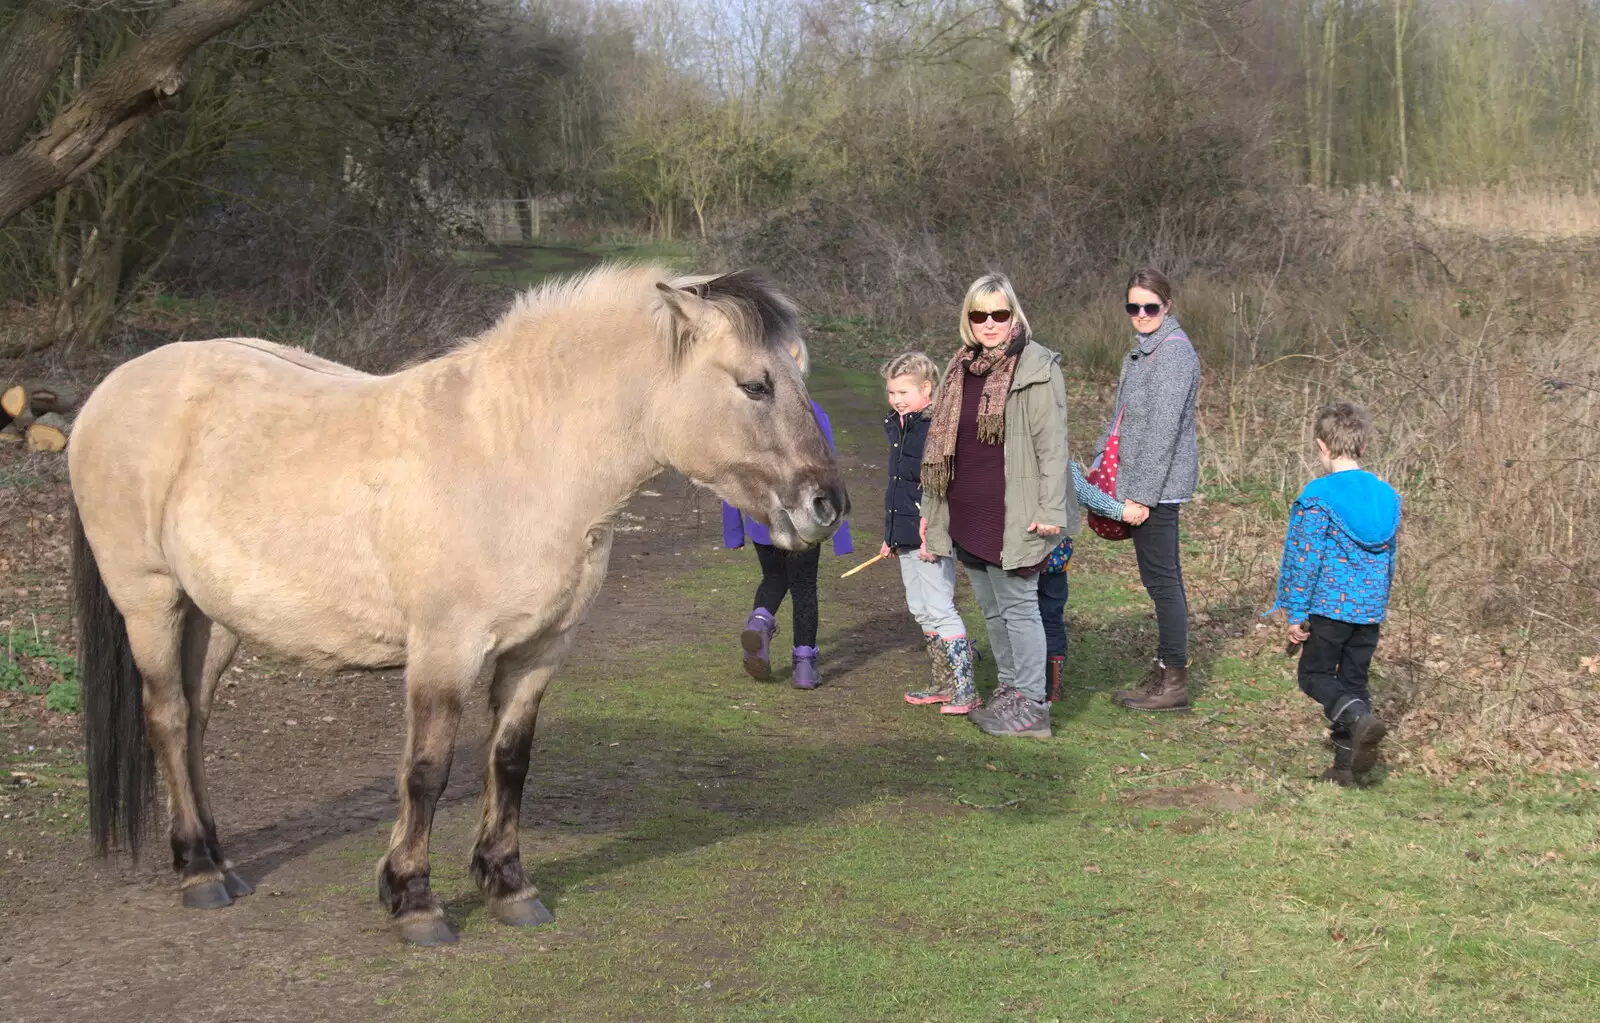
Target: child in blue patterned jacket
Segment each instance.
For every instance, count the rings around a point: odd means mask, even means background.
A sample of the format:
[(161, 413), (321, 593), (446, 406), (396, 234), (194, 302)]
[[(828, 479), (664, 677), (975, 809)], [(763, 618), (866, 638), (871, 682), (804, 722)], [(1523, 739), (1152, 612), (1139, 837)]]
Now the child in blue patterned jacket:
[(1287, 611), (1289, 644), (1302, 646), (1298, 674), (1300, 689), (1323, 706), (1335, 748), (1334, 762), (1321, 778), (1347, 787), (1356, 785), (1372, 768), (1387, 727), (1372, 711), (1367, 681), (1392, 582), (1401, 504), (1399, 494), (1379, 477), (1362, 469), (1358, 461), (1365, 452), (1371, 419), (1363, 407), (1342, 401), (1321, 409), (1313, 427), (1318, 456), (1326, 475), (1307, 484), (1291, 508), (1274, 609)]

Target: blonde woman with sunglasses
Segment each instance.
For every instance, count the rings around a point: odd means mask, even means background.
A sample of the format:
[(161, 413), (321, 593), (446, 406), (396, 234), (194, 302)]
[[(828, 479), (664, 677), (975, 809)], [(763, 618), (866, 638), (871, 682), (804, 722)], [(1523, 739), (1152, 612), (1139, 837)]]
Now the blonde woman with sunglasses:
[(1059, 354), (1035, 342), (1011, 282), (1002, 274), (991, 272), (971, 283), (964, 298), (959, 326), (962, 345), (945, 370), (923, 454), (923, 549), (927, 557), (954, 557), (964, 568), (985, 617), (1000, 683), (985, 707), (970, 693), (968, 719), (991, 736), (1051, 737), (1050, 707), (1045, 694), (1046, 639), (1038, 601), (1039, 573), (1063, 536), (1076, 533), (1080, 518), (1077, 500), (1067, 480), (1067, 407)]

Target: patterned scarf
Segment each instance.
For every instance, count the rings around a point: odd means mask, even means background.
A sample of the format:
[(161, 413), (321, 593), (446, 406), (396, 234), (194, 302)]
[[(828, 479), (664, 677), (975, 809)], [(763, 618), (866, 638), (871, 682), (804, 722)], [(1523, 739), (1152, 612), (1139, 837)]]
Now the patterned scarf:
[(921, 475), (923, 489), (940, 496), (944, 495), (953, 479), (956, 442), (962, 410), (965, 370), (985, 378), (978, 409), (977, 436), (981, 443), (996, 445), (1004, 442), (1004, 405), (1011, 388), (1019, 354), (1029, 341), (1019, 321), (1013, 328), (1009, 342), (1005, 347), (988, 350), (964, 346), (948, 364), (938, 397), (932, 410), (931, 421), (925, 444)]

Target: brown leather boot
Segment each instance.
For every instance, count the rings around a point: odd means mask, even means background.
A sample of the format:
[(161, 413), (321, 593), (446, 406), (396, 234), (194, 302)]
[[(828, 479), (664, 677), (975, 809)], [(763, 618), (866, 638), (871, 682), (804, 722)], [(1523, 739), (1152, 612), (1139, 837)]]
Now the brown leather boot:
[(1130, 689), (1117, 691), (1113, 696), (1113, 701), (1122, 706), (1129, 700), (1147, 697), (1152, 695), (1160, 689), (1163, 678), (1163, 664), (1157, 659), (1151, 661), (1151, 667), (1137, 685)]
[(1169, 667), (1159, 663), (1160, 684), (1152, 693), (1136, 695), (1126, 700), (1119, 700), (1120, 705), (1132, 710), (1148, 712), (1187, 712), (1192, 709), (1187, 689), (1188, 667)]

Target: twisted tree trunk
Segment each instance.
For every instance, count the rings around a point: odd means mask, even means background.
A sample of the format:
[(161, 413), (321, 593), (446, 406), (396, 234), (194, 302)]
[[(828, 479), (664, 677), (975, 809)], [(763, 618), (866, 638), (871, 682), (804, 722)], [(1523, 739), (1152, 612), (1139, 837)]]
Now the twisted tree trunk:
[[(34, 0), (17, 16), (0, 45), (0, 93), (11, 99), (13, 86), (24, 101), (0, 114), (0, 227), (26, 208), (85, 174), (184, 85), (189, 58), (204, 43), (235, 26), (273, 0), (181, 0), (157, 15), (131, 49), (98, 68), (92, 78), (42, 134), (17, 147), (17, 140), (33, 120), (76, 35), (80, 17), (66, 5)], [(17, 137), (7, 140), (7, 128)]]

